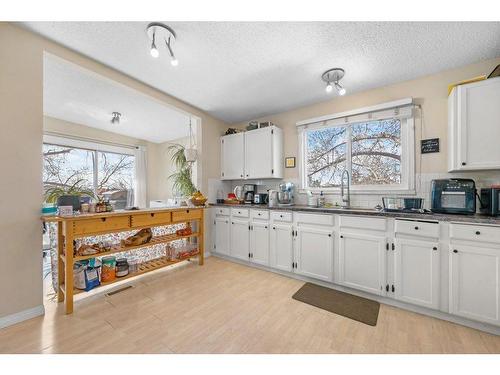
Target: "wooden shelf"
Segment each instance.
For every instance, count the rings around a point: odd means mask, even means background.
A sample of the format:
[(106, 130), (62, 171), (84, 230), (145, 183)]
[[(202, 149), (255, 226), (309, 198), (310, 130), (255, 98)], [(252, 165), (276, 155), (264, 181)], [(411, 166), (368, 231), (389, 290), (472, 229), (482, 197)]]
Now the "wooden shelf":
[[(199, 232), (195, 232), (189, 235), (180, 236), (176, 234), (172, 234), (160, 236), (154, 236), (150, 242), (143, 244), (135, 246), (121, 246), (113, 250), (96, 254), (84, 256), (74, 256), (74, 262), (78, 261), (87, 260), (92, 258), (101, 257), (124, 252), (135, 250), (141, 248), (149, 247), (174, 241), (199, 236)], [(62, 261), (65, 262), (65, 256), (61, 256)]]
[[(198, 253), (194, 255), (186, 258), (169, 260), (166, 257), (158, 258), (140, 264), (137, 272), (130, 273), (126, 276), (122, 277), (117, 277), (115, 280), (107, 282), (101, 282), (100, 286), (99, 286), (91, 290), (94, 290), (104, 286), (106, 286), (144, 274), (150, 272), (178, 263), (185, 261), (189, 259), (198, 257)], [(82, 293), (87, 291), (74, 288), (73, 293), (74, 295)], [(61, 289), (65, 292), (65, 286), (63, 285)]]

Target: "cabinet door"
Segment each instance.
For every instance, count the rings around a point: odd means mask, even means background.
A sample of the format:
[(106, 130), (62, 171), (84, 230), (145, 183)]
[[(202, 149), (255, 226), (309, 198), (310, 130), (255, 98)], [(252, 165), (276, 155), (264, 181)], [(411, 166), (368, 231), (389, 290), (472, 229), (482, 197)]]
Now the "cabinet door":
[(457, 100), (458, 141), (459, 159), (457, 160), (463, 170), (474, 169), (495, 169), (500, 167), (500, 148), (498, 144), (500, 137), (500, 78), (496, 78), (459, 86), (457, 89)]
[(452, 245), (450, 252), (450, 261), (451, 273), (450, 286), (451, 290), (450, 309), (451, 313), (471, 319), (497, 325), (500, 325), (500, 299), (499, 284), (500, 250), (478, 246)]
[(256, 129), (245, 133), (245, 177), (250, 179), (259, 178), (268, 178), (273, 177), (273, 157), (271, 128)]
[(226, 255), (230, 255), (230, 230), (229, 217), (215, 217), (215, 246), (214, 251), (221, 254)]
[(346, 286), (362, 290), (367, 292), (381, 295), (385, 294), (386, 276), (386, 238), (382, 236), (348, 233), (340, 233), (340, 239), (339, 260), (340, 270), (339, 279), (340, 283)]
[(251, 262), (259, 264), (269, 266), (269, 254), (270, 250), (269, 241), (269, 222), (253, 221), (251, 225), (252, 230), (250, 236), (250, 246)]
[(244, 133), (235, 134), (221, 137), (221, 178), (225, 180), (240, 179), (244, 178), (244, 158), (245, 152), (244, 145)]
[(440, 254), (438, 242), (428, 241), (401, 239), (395, 240), (395, 260), (394, 264), (395, 290), (395, 298), (402, 301), (434, 309), (439, 308), (439, 264)]
[(296, 242), (296, 272), (302, 275), (326, 281), (333, 281), (333, 231), (328, 229), (319, 229), (308, 227), (299, 227)]
[(249, 224), (248, 220), (235, 219), (233, 218), (231, 222), (231, 241), (230, 239), (231, 246), (230, 251), (230, 255), (236, 258), (244, 260), (249, 260)]
[(273, 224), (270, 235), (271, 241), (271, 253), (270, 265), (275, 268), (285, 271), (292, 271), (293, 253), (292, 228), (292, 224)]

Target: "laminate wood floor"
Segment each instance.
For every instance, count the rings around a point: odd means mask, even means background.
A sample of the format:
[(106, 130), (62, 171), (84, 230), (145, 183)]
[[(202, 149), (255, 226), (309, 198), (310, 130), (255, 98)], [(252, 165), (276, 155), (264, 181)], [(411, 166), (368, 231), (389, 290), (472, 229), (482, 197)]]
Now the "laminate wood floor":
[(304, 283), (283, 276), (210, 257), (201, 268), (195, 263), (149, 276), (137, 281), (135, 287), (109, 297), (102, 295), (78, 302), (72, 315), (64, 315), (62, 304), (46, 303), (46, 315), (0, 330), (0, 353), (7, 353), (500, 353), (500, 337), (382, 304), (377, 326), (372, 327), (294, 300), (290, 298)]

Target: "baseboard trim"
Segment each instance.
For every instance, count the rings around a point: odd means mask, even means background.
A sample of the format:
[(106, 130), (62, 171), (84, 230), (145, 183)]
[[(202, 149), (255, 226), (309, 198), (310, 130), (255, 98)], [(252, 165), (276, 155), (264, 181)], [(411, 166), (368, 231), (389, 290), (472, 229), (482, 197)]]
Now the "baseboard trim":
[(398, 301), (388, 297), (375, 295), (354, 289), (349, 288), (342, 285), (322, 281), (296, 274), (274, 269), (270, 267), (260, 265), (242, 260), (237, 259), (221, 254), (215, 253), (211, 256), (243, 265), (278, 274), (295, 279), (323, 286), (373, 300), (391, 306), (439, 319), (447, 321), (485, 332), (500, 336), (500, 327), (484, 323), (471, 320), (457, 316), (438, 310), (434, 310)]
[(5, 316), (0, 318), (0, 329), (22, 322), (26, 320), (34, 318), (45, 314), (45, 310), (43, 304), (35, 307), (21, 311), (17, 313)]

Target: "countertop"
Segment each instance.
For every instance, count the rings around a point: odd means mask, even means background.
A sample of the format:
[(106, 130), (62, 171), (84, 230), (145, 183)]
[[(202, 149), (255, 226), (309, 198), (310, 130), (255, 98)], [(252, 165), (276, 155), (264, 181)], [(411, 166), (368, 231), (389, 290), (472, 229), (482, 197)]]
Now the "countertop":
[(117, 210), (110, 212), (80, 214), (69, 216), (64, 216), (50, 215), (42, 216), (40, 220), (47, 222), (70, 221), (74, 221), (87, 219), (109, 217), (124, 216), (144, 214), (150, 213), (167, 212), (183, 210), (197, 210), (207, 208), (206, 206), (197, 206), (195, 207), (181, 206), (179, 207), (169, 207), (149, 208), (133, 210)]
[(268, 207), (267, 205), (249, 204), (226, 204), (210, 203), (210, 206), (217, 207), (240, 208), (268, 209), (270, 210), (289, 211), (338, 214), (373, 216), (408, 219), (426, 220), (430, 221), (459, 222), (496, 225), (500, 225), (500, 217), (493, 217), (480, 214), (468, 215), (448, 214), (408, 212), (387, 212), (374, 209), (360, 208), (353, 208), (345, 209), (337, 207), (328, 208), (324, 207), (311, 207), (303, 205), (298, 205), (278, 207)]

